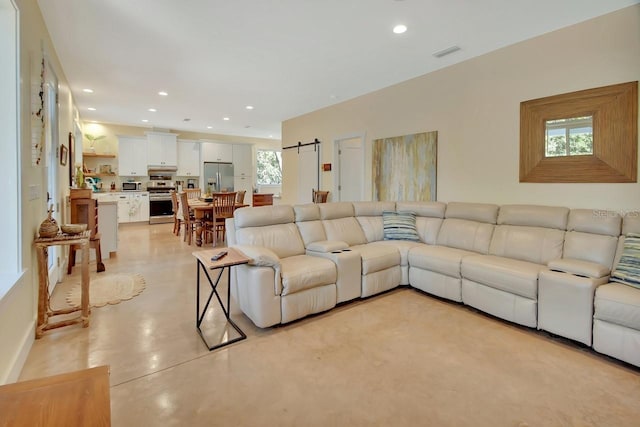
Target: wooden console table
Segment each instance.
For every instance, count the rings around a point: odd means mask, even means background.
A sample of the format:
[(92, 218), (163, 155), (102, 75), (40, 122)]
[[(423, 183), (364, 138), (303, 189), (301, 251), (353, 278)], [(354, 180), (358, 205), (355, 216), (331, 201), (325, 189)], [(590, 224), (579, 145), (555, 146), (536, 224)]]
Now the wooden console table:
[[(34, 242), (37, 252), (39, 283), (37, 324), (36, 331), (36, 339), (40, 338), (46, 330), (48, 330), (78, 323), (82, 323), (83, 327), (89, 326), (89, 317), (90, 313), (89, 302), (89, 248), (91, 231), (89, 230), (77, 235), (68, 235), (60, 234), (51, 238), (37, 238)], [(48, 266), (48, 248), (55, 245), (76, 245), (80, 247), (81, 251), (81, 306), (65, 309), (53, 310), (50, 304)], [(81, 315), (75, 318), (53, 322), (48, 321), (50, 317), (60, 315), (73, 313), (81, 310)]]
[(101, 366), (94, 368), (38, 379), (0, 386), (0, 425), (9, 427), (36, 426), (64, 426), (68, 427), (77, 426), (111, 426), (109, 384), (109, 366)]

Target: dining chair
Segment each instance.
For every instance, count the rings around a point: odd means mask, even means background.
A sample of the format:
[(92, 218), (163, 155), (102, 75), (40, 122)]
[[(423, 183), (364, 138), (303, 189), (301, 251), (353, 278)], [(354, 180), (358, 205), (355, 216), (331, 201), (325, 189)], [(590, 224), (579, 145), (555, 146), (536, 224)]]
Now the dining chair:
[(174, 190), (170, 191), (172, 203), (173, 218), (174, 222), (173, 232), (176, 236), (180, 235), (181, 228), (183, 221), (183, 216), (182, 211), (180, 208), (180, 204), (178, 198), (178, 193)]
[(192, 243), (193, 237), (195, 230), (195, 220), (191, 214), (189, 209), (188, 200), (188, 194), (185, 192), (181, 192), (179, 195), (179, 205), (180, 205), (183, 218), (184, 228), (184, 239), (190, 246)]
[(313, 203), (326, 203), (328, 197), (329, 191), (317, 191), (314, 189), (312, 189), (312, 199)]
[(244, 204), (244, 201), (246, 190), (239, 190), (241, 191), (237, 191), (236, 196), (235, 203), (239, 205)]
[(216, 247), (218, 236), (221, 236), (222, 241), (226, 241), (226, 218), (232, 218), (235, 207), (237, 192), (229, 192), (227, 193), (213, 193), (212, 196), (214, 199), (214, 207), (213, 228), (212, 228), (214, 240), (213, 245)]
[(190, 199), (198, 199), (201, 195), (201, 189), (199, 188), (187, 188), (189, 189), (184, 189), (184, 191), (187, 195), (187, 198)]

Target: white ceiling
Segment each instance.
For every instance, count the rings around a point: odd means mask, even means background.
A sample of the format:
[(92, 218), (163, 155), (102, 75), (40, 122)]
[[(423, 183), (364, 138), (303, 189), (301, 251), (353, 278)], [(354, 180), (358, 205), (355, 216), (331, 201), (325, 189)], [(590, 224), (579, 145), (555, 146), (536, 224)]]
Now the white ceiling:
[[(280, 139), (282, 121), (415, 77), (523, 40), (635, 4), (639, 0), (247, 0), (37, 0), (83, 120), (188, 131)], [(431, 54), (454, 45), (460, 46), (461, 50), (438, 60)], [(392, 26), (404, 23), (409, 30), (401, 35), (392, 34)], [(169, 97), (158, 96), (160, 90), (168, 91)], [(83, 93), (84, 88), (93, 88), (94, 94)]]

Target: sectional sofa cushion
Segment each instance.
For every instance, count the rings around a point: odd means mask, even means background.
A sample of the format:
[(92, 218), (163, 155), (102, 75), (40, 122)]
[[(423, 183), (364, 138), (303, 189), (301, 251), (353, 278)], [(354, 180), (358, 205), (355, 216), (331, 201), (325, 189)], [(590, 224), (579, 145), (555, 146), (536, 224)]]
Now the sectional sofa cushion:
[(362, 267), (361, 274), (364, 275), (381, 271), (396, 266), (400, 266), (401, 260), (399, 250), (392, 246), (377, 244), (365, 244), (351, 247), (352, 250), (357, 252), (360, 254), (362, 261)]
[(453, 218), (448, 218), (443, 221), (436, 240), (437, 245), (451, 247), (468, 251), (486, 254), (488, 251), (493, 231), (495, 226), (491, 224), (469, 220)]
[(594, 318), (598, 320), (604, 321), (626, 327), (636, 330), (640, 330), (640, 292), (631, 287), (616, 283), (610, 283), (597, 288), (594, 304), (595, 308)]
[(640, 234), (630, 233), (625, 236), (622, 255), (611, 276), (610, 280), (616, 282), (639, 288), (640, 288)]
[(538, 288), (538, 276), (540, 271), (546, 270), (545, 266), (525, 261), (489, 255), (474, 255), (462, 259), (462, 264), (461, 271), (463, 278), (497, 289), (526, 298), (537, 300)]
[(456, 278), (461, 278), (461, 262), (463, 257), (473, 255), (477, 255), (477, 253), (460, 249), (445, 247), (447, 246), (433, 246), (421, 245), (410, 250), (409, 255), (409, 263), (412, 269), (417, 268), (431, 271)]
[(550, 260), (561, 258), (562, 254), (565, 231), (548, 228), (524, 226), (506, 225), (497, 225), (494, 231), (489, 250), (490, 254), (495, 256), (512, 258), (533, 263), (546, 265)]
[(383, 212), (383, 226), (384, 240), (404, 240), (417, 242), (421, 240), (416, 229), (416, 215), (412, 212), (387, 212)]
[(384, 239), (382, 213), (386, 211), (395, 211), (395, 202), (354, 202), (353, 204), (355, 216), (365, 235), (367, 242), (372, 242), (381, 241)]
[(313, 288), (324, 285), (336, 283), (337, 275), (335, 264), (330, 260), (319, 257), (303, 255), (299, 255), (286, 258), (281, 260), (282, 291), (281, 294), (283, 296), (304, 290)]
[(236, 228), (236, 240), (238, 245), (256, 246), (260, 246), (268, 248), (281, 258), (291, 256), (305, 254), (305, 247), (297, 227), (293, 222), (287, 224), (267, 225), (260, 227)]

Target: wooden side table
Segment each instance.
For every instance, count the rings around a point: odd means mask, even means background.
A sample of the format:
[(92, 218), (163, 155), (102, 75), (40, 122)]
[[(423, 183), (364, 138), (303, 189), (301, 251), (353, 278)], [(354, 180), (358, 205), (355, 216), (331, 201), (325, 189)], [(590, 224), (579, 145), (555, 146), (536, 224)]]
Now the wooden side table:
[(0, 425), (9, 427), (38, 426), (111, 426), (109, 371), (108, 365), (37, 379), (0, 386)]
[[(246, 335), (236, 324), (230, 317), (230, 299), (231, 289), (230, 285), (231, 279), (230, 272), (230, 268), (237, 265), (246, 264), (251, 260), (241, 252), (232, 248), (225, 248), (223, 249), (210, 249), (191, 253), (197, 260), (196, 324), (197, 330), (205, 344), (210, 351), (246, 339)], [(225, 333), (226, 341), (212, 345), (208, 343), (201, 329), (201, 325), (213, 296), (216, 297), (228, 323), (233, 327), (238, 334), (235, 338), (229, 339)], [(202, 269), (209, 283), (211, 291), (201, 312), (200, 307), (200, 273)], [(227, 302), (225, 307), (217, 289), (221, 277), (226, 267), (228, 272), (227, 283)], [(223, 250), (227, 251), (227, 255), (217, 261), (210, 258)], [(215, 284), (209, 274), (209, 270), (218, 270)]]
[[(90, 313), (89, 302), (89, 248), (91, 231), (89, 230), (77, 235), (68, 235), (60, 234), (51, 238), (37, 238), (34, 242), (37, 252), (39, 283), (37, 324), (36, 331), (36, 339), (41, 338), (44, 331), (78, 323), (82, 323), (83, 327), (89, 326), (89, 317)], [(50, 305), (48, 269), (48, 247), (56, 245), (76, 245), (80, 247), (81, 251), (81, 306), (65, 309), (53, 310)], [(73, 313), (81, 310), (81, 315), (75, 318), (63, 320), (55, 322), (50, 322), (50, 317), (60, 315)]]

